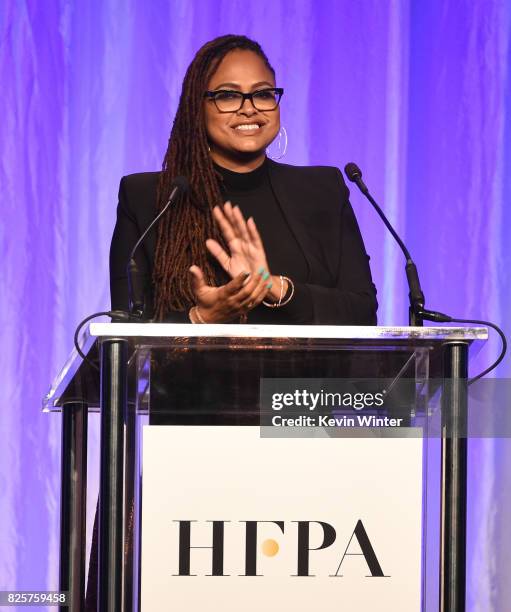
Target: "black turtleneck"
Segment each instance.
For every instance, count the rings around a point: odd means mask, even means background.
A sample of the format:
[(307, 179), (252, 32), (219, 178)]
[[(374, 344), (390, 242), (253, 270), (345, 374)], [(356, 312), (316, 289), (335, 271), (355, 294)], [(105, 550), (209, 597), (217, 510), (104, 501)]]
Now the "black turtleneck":
[(308, 267), (304, 254), (290, 228), (272, 188), (266, 158), (262, 165), (250, 172), (242, 173), (231, 171), (215, 164), (215, 168), (222, 177), (222, 192), (224, 199), (239, 207), (245, 218), (253, 217), (263, 242), (271, 274), (288, 276), (295, 284), (295, 293), (292, 299), (286, 306), (279, 308), (270, 308), (261, 304), (248, 314), (249, 323), (297, 324), (310, 322), (313, 317), (312, 298), (305, 284), (308, 279)]

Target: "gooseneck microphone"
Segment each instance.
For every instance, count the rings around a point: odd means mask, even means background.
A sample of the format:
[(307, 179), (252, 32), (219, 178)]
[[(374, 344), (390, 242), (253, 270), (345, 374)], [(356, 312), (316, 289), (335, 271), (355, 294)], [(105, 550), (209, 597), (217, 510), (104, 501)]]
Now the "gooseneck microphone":
[(183, 176), (179, 176), (174, 179), (171, 188), (171, 192), (165, 205), (159, 213), (151, 222), (135, 244), (130, 254), (127, 266), (128, 289), (129, 303), (129, 311), (130, 319), (140, 320), (143, 319), (145, 302), (144, 297), (144, 288), (142, 279), (134, 256), (137, 250), (150, 231), (165, 213), (180, 194), (184, 194), (188, 189), (189, 184), (187, 179)]
[(128, 322), (141, 321), (144, 315), (144, 308), (145, 304), (144, 295), (144, 287), (136, 261), (134, 256), (138, 248), (150, 231), (169, 208), (176, 199), (178, 195), (187, 192), (189, 185), (188, 180), (182, 176), (178, 176), (174, 180), (171, 186), (171, 192), (165, 205), (159, 213), (151, 222), (139, 238), (131, 251), (127, 267), (129, 306), (129, 311), (127, 312), (121, 310), (105, 311), (97, 312), (88, 316), (79, 323), (75, 331), (74, 338), (74, 345), (77, 352), (82, 358), (86, 362), (95, 370), (99, 371), (99, 366), (82, 351), (79, 340), (80, 336), (80, 332), (84, 325), (89, 321), (100, 316), (110, 316), (114, 322)]
[(370, 202), (386, 226), (401, 249), (405, 257), (406, 261), (405, 270), (408, 283), (410, 304), (409, 317), (409, 324), (413, 326), (422, 326), (424, 320), (439, 322), (448, 322), (452, 321), (451, 317), (438, 312), (425, 310), (425, 298), (421, 288), (417, 269), (408, 250), (403, 242), (380, 207), (374, 199), (362, 179), (362, 173), (359, 167), (355, 163), (351, 162), (345, 165), (345, 172), (348, 179), (357, 185), (360, 190)]
[(440, 323), (459, 323), (481, 325), (485, 325), (493, 329), (499, 334), (502, 343), (500, 355), (491, 365), (477, 375), (468, 380), (468, 385), (472, 384), (490, 372), (500, 364), (507, 352), (507, 339), (500, 327), (492, 322), (476, 319), (455, 318), (436, 311), (432, 311), (424, 309), (425, 299), (420, 284), (417, 269), (408, 250), (380, 207), (371, 195), (362, 178), (362, 173), (359, 167), (351, 161), (345, 167), (345, 173), (349, 180), (355, 183), (370, 202), (400, 247), (406, 259), (406, 274), (408, 282), (410, 303), (409, 314), (409, 326), (422, 326), (425, 320)]

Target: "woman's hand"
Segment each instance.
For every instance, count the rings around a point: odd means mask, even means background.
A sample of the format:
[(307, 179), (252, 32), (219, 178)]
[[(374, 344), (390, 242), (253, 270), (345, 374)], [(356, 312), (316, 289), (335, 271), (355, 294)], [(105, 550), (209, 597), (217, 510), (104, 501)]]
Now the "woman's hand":
[(272, 284), (259, 273), (251, 274), (243, 271), (227, 284), (217, 287), (207, 285), (202, 271), (199, 267), (194, 265), (189, 269), (193, 277), (192, 283), (196, 299), (196, 304), (199, 309), (200, 317), (205, 323), (219, 323), (237, 320), (254, 308), (262, 301)]
[(219, 226), (227, 244), (230, 254), (226, 252), (218, 242), (212, 239), (206, 240), (206, 245), (211, 254), (215, 257), (222, 267), (232, 278), (244, 271), (249, 271), (253, 274), (264, 274), (270, 280), (268, 284), (267, 297), (272, 301), (278, 301), (287, 290), (287, 281), (283, 281), (280, 276), (270, 276), (265, 250), (259, 233), (253, 218), (251, 216), (246, 222), (238, 206), (232, 206), (230, 202), (225, 202), (223, 209), (217, 205), (213, 211), (215, 219)]
[(253, 274), (261, 270), (268, 271), (268, 264), (263, 244), (255, 223), (251, 216), (246, 222), (238, 206), (232, 206), (230, 202), (226, 202), (223, 207), (216, 206), (213, 211), (214, 217), (219, 226), (230, 252), (228, 254), (217, 241), (210, 239), (206, 241), (206, 245), (211, 254), (215, 257), (226, 272), (234, 278), (244, 271), (248, 271)]

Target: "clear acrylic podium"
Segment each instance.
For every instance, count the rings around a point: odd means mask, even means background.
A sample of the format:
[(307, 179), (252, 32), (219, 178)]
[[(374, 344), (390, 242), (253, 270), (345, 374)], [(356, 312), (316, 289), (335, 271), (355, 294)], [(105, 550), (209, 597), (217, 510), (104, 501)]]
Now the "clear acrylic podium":
[(74, 350), (43, 402), (45, 411), (62, 411), (62, 465), (60, 589), (71, 592), (71, 610), (83, 610), (86, 568), (85, 534), (87, 443), (87, 418), (89, 410), (101, 410), (99, 525), (99, 571), (98, 610), (112, 612), (138, 610), (140, 565), (139, 561), (138, 420), (149, 413), (152, 424), (207, 425), (257, 425), (259, 421), (259, 387), (261, 378), (300, 378), (405, 379), (413, 383), (413, 410), (406, 408), (410, 425), (418, 425), (429, 409), (422, 398), (429, 381), (440, 381), (441, 405), (441, 473), (439, 477), (441, 506), (438, 581), (438, 610), (459, 612), (465, 609), (465, 555), (467, 452), (466, 430), (468, 361), (471, 344), (475, 349), (487, 339), (487, 328), (210, 325), (97, 323), (88, 327), (80, 342), (90, 361), (84, 362)]

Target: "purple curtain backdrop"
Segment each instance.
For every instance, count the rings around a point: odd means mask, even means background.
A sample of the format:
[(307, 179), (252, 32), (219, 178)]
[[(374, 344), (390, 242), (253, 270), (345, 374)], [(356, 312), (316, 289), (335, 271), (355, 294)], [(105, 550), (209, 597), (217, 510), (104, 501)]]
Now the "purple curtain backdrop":
[[(260, 41), (278, 72), (278, 84), (286, 88), (281, 114), (290, 138), (286, 163), (342, 165), (357, 160), (374, 195), (384, 206), (416, 258), (429, 306), (462, 317), (488, 318), (502, 323), (508, 333), (511, 296), (511, 5), (508, 0), (477, 2), (446, 0), (423, 2), (364, 0), (261, 0), (257, 2), (182, 0), (149, 2), (102, 0), (3, 0), (0, 4), (0, 186), (2, 221), (0, 228), (2, 349), (0, 359), (2, 400), (0, 418), (0, 589), (58, 588), (59, 417), (40, 413), (41, 398), (70, 351), (75, 324), (85, 315), (108, 306), (108, 248), (114, 222), (118, 182), (123, 174), (160, 168), (184, 72), (196, 49), (209, 38), (230, 32), (247, 34)], [(468, 595), (470, 611), (506, 610), (511, 605), (509, 512), (510, 506), (511, 447), (508, 440), (473, 440), (470, 447)], [(363, 231), (380, 297), (380, 324), (405, 324), (407, 303), (402, 257), (372, 210), (355, 190), (351, 198)], [(496, 356), (500, 345), (493, 338), (472, 364), (473, 374)], [(92, 427), (91, 454), (97, 454), (97, 428)], [(511, 375), (509, 358), (500, 368), (500, 377)], [(97, 482), (97, 462), (92, 461), (92, 489)]]

